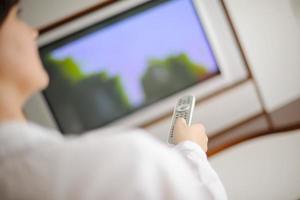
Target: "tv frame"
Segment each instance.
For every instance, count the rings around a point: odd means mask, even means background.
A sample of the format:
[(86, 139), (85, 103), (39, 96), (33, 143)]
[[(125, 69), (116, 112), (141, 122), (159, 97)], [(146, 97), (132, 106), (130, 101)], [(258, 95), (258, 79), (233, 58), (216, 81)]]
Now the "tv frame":
[[(247, 69), (243, 60), (237, 44), (235, 40), (224, 10), (219, 0), (190, 0), (194, 5), (199, 17), (204, 30), (218, 64), (219, 69), (221, 73), (205, 81), (190, 87), (177, 93), (165, 98), (160, 101), (140, 109), (128, 115), (109, 124), (104, 127), (119, 126), (123, 126), (127, 127), (140, 126), (156, 119), (172, 110), (178, 98), (186, 94), (194, 94), (198, 100), (204, 97), (211, 94), (239, 81), (246, 79), (248, 75)], [(39, 48), (68, 35), (88, 27), (119, 14), (151, 2), (150, 0), (129, 0), (127, 1), (120, 1), (113, 4), (98, 11), (93, 12), (73, 21), (71, 21), (62, 26), (53, 29), (45, 33), (39, 38), (38, 42)], [(52, 128), (60, 129), (55, 119), (43, 94), (39, 93), (32, 98), (25, 108), (25, 112), (27, 117), (32, 120)], [(37, 120), (37, 114), (39, 117)]]

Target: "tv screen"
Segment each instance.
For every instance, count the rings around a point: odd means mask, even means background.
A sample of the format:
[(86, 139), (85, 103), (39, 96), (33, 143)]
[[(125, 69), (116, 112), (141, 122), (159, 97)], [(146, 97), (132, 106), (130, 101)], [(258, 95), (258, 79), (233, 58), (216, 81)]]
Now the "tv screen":
[(45, 97), (62, 132), (67, 133), (78, 133), (103, 126), (180, 91), (202, 82), (219, 73), (218, 65), (206, 36), (199, 17), (191, 0), (166, 0), (162, 1), (151, 1), (93, 25), (80, 31), (40, 47), (40, 54), (44, 65), (50, 76), (50, 85), (44, 92)]

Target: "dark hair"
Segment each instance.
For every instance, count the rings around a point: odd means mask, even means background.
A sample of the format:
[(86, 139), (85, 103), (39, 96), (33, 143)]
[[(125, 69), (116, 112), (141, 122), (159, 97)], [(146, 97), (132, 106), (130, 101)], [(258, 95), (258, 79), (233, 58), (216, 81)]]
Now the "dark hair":
[(2, 25), (13, 6), (17, 4), (20, 1), (18, 0), (0, 0), (0, 25)]

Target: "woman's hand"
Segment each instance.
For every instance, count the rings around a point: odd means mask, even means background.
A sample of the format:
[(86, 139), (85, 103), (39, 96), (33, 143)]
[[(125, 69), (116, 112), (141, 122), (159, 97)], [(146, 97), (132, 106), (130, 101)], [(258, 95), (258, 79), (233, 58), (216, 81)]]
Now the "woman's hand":
[(208, 137), (207, 137), (204, 126), (201, 124), (194, 124), (190, 126), (187, 125), (185, 119), (181, 118), (178, 118), (175, 124), (174, 131), (174, 140), (175, 144), (177, 144), (184, 141), (190, 141), (194, 142), (200, 146), (206, 153), (207, 151)]

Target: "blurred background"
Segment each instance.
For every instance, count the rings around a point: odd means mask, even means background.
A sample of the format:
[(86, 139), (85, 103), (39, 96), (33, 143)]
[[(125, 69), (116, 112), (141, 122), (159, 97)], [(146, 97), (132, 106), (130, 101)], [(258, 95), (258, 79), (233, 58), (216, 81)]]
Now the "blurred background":
[[(300, 57), (300, 0), (216, 0), (208, 1), (196, 0), (200, 5), (218, 5), (221, 19), (230, 33), (233, 45), (238, 53), (234, 58), (241, 61), (245, 73), (240, 78), (214, 90), (214, 89), (200, 96), (197, 100), (193, 121), (204, 123), (209, 137), (209, 149), (208, 154), (212, 165), (218, 173), (224, 184), (230, 199), (300, 199)], [(41, 37), (54, 30), (58, 31), (67, 24), (82, 18), (92, 13), (104, 13), (118, 4), (134, 0), (111, 1), (89, 0), (21, 0), (22, 18), (30, 24), (40, 30)], [(167, 140), (171, 121), (173, 104), (162, 109), (163, 111), (141, 122), (132, 123), (132, 125), (144, 128), (151, 134), (163, 142)], [(39, 102), (32, 99), (24, 109), (29, 119), (46, 126), (55, 127), (46, 122), (47, 115)], [(209, 42), (212, 37), (205, 27), (211, 27), (207, 18), (204, 26)], [(126, 124), (126, 112), (122, 110), (121, 120), (125, 117), (122, 125)], [(70, 126), (69, 130), (83, 129), (87, 127)], [(137, 112), (134, 117), (143, 118), (143, 114)], [(111, 56), (118, 60), (118, 55), (112, 52)], [(230, 65), (231, 70), (235, 71), (235, 65)], [(211, 76), (219, 72), (211, 70)], [(219, 54), (225, 55), (226, 51), (222, 50)], [(160, 99), (158, 98), (154, 101), (159, 104)], [(218, 38), (222, 42), (222, 33)], [(46, 97), (52, 94), (46, 91)], [(87, 123), (94, 119), (88, 119)], [(120, 110), (124, 107), (115, 109)]]

